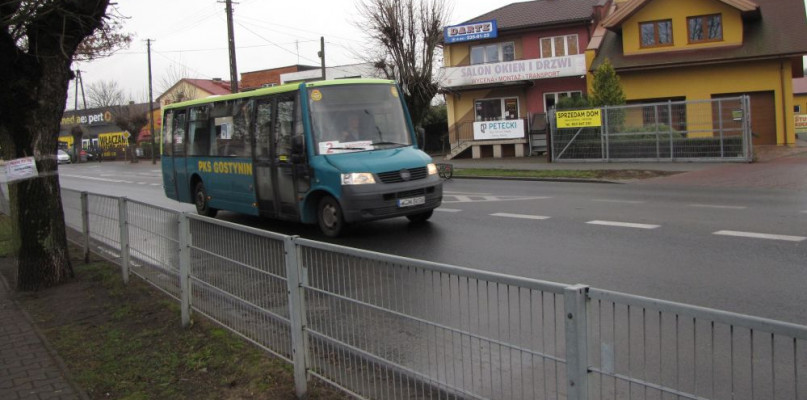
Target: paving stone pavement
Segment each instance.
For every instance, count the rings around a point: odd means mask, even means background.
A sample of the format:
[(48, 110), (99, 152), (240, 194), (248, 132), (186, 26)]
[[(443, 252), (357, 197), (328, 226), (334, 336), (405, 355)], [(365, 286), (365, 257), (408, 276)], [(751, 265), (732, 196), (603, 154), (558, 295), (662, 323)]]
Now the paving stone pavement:
[(0, 400), (32, 400), (47, 399), (70, 400), (84, 400), (89, 398), (72, 382), (64, 365), (51, 349), (43, 337), (36, 329), (29, 315), (23, 311), (13, 299), (12, 292), (5, 278), (0, 275)]

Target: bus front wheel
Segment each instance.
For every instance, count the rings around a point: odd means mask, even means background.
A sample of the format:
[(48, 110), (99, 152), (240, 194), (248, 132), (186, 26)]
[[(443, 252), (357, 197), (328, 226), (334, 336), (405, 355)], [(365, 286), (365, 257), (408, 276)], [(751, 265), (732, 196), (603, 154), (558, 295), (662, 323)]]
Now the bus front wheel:
[(199, 215), (207, 216), (212, 218), (216, 216), (218, 210), (209, 206), (206, 190), (202, 182), (198, 182), (196, 186), (194, 192), (194, 199), (196, 210)]
[(337, 237), (343, 231), (345, 224), (340, 205), (332, 196), (324, 196), (319, 202), (317, 212), (319, 228), (327, 237)]

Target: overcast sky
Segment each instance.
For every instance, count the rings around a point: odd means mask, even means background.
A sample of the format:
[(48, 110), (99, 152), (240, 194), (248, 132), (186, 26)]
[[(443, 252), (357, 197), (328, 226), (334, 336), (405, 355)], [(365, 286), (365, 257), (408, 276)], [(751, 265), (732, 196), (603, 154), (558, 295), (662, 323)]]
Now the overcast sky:
[[(90, 62), (74, 63), (73, 68), (81, 70), (85, 89), (92, 83), (100, 81), (114, 81), (137, 102), (148, 101), (148, 67), (146, 39), (152, 39), (152, 64), (154, 99), (165, 89), (163, 82), (175, 71), (187, 71), (192, 78), (221, 78), (229, 81), (229, 62), (225, 6), (223, 1), (209, 0), (119, 0), (119, 11), (126, 17), (125, 30), (135, 35), (131, 46), (108, 58)], [(321, 37), (325, 38), (326, 66), (344, 65), (362, 62), (360, 55), (367, 44), (367, 36), (358, 26), (360, 21), (355, 0), (294, 0), (290, 1), (238, 0), (234, 5), (234, 24), (238, 73), (260, 70), (297, 64), (320, 65), (318, 55)], [(446, 3), (451, 9), (449, 25), (457, 24), (516, 1), (510, 0), (450, 0)], [(71, 82), (67, 109), (73, 109), (75, 88)]]

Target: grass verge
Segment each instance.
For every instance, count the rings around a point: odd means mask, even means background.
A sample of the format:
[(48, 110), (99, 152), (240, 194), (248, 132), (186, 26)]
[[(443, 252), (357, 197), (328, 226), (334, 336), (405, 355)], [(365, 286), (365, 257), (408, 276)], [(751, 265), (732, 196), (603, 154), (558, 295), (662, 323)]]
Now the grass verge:
[[(78, 248), (70, 248), (76, 277), (57, 287), (33, 293), (21, 292), (12, 293), (15, 299), (27, 312), (66, 365), (75, 382), (93, 399), (295, 399), (291, 366), (228, 331), (196, 314), (192, 328), (182, 329), (178, 303), (134, 276), (126, 286), (122, 281), (118, 266), (97, 258), (86, 264), (78, 258), (81, 254)], [(309, 385), (310, 399), (347, 398), (343, 394), (329, 387), (317, 385), (312, 381)], [(0, 260), (0, 271), (13, 286), (16, 264), (14, 258), (5, 253)], [(0, 247), (11, 240), (10, 219), (0, 215)]]

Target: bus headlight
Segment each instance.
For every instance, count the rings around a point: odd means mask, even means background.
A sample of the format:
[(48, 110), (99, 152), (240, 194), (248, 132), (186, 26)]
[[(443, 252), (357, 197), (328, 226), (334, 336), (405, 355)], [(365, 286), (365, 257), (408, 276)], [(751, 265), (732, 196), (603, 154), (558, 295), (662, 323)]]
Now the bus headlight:
[(374, 178), (371, 173), (350, 173), (348, 174), (341, 174), (342, 181), (342, 185), (351, 185), (372, 184), (376, 183)]
[(436, 165), (433, 163), (429, 163), (427, 166), (429, 176), (430, 175), (434, 175), (438, 173), (438, 171)]

